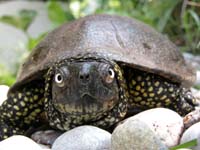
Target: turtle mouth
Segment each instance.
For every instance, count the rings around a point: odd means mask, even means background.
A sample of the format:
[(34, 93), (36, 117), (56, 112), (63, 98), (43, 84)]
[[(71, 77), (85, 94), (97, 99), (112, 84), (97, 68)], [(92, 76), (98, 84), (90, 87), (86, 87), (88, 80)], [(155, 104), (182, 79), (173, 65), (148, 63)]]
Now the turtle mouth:
[(83, 100), (90, 101), (96, 101), (97, 99), (88, 92), (85, 92), (87, 93), (83, 93), (81, 96), (82, 101)]
[(84, 118), (89, 115), (91, 119), (92, 116), (97, 116), (101, 115), (106, 112), (112, 109), (115, 105), (115, 97), (110, 98), (112, 99), (106, 100), (104, 103), (100, 102), (104, 100), (99, 100), (90, 94), (88, 93), (83, 93), (78, 103), (63, 104), (59, 103), (55, 104), (56, 109), (65, 114), (69, 116), (81, 116)]

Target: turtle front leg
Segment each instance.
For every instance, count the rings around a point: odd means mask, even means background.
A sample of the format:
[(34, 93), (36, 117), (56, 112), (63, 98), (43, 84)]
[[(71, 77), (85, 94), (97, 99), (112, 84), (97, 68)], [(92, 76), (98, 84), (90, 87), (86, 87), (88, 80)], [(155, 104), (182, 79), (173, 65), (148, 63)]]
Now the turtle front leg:
[(13, 135), (20, 134), (24, 134), (24, 130), (17, 128), (19, 127), (13, 127), (15, 126), (11, 125), (3, 120), (0, 120), (0, 141), (5, 139)]
[(177, 112), (181, 115), (184, 116), (189, 113), (193, 111), (196, 108), (194, 107), (199, 105), (199, 102), (198, 104), (197, 100), (192, 94), (190, 90), (184, 88), (180, 88), (180, 90), (179, 90), (177, 98), (175, 99), (172, 105)]
[(180, 84), (172, 82), (160, 76), (149, 73), (144, 72), (135, 70), (135, 72), (128, 72), (129, 76), (128, 81), (128, 90), (130, 94), (128, 114), (129, 115), (133, 115), (142, 111), (153, 108), (160, 107), (170, 108), (171, 109), (178, 112), (179, 114), (183, 116), (194, 110), (196, 105), (198, 105), (195, 99), (192, 95), (192, 94), (188, 89), (182, 88)]
[(37, 117), (42, 111), (43, 102), (42, 101), (44, 94), (43, 90), (40, 86), (32, 84), (29, 86), (27, 86), (17, 91), (8, 94), (8, 98), (3, 103), (0, 107), (0, 140), (6, 139), (7, 138), (13, 135), (20, 134), (25, 134), (25, 131), (36, 122), (37, 122)]

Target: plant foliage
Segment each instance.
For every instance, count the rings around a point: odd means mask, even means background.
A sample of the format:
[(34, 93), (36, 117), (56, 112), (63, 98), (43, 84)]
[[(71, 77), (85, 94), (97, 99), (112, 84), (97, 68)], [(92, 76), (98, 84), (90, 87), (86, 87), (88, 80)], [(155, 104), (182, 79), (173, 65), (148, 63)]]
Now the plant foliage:
[[(68, 0), (64, 1), (50, 0), (45, 2), (46, 4), (46, 9), (49, 18), (52, 23), (52, 27), (54, 28), (62, 24), (87, 15), (94, 14), (116, 14), (124, 16), (133, 17), (138, 19), (148, 24), (154, 28), (158, 31), (166, 35), (176, 44), (180, 47), (182, 51), (186, 51), (195, 54), (200, 54), (200, 0), (166, 0), (168, 1), (160, 0), (96, 0)], [(14, 16), (8, 16), (8, 15), (0, 17), (0, 22), (7, 23), (16, 27), (26, 32), (29, 26), (37, 15), (37, 13), (33, 10), (25, 10), (18, 11), (20, 12)], [(12, 75), (8, 72), (6, 68), (0, 68), (4, 70), (4, 75), (0, 74), (0, 84), (6, 84), (11, 85), (14, 81), (13, 77), (17, 74)], [(45, 37), (46, 33), (44, 33), (36, 38), (29, 37), (29, 40), (27, 44), (27, 50), (31, 50)], [(20, 66), (17, 63), (16, 66)]]

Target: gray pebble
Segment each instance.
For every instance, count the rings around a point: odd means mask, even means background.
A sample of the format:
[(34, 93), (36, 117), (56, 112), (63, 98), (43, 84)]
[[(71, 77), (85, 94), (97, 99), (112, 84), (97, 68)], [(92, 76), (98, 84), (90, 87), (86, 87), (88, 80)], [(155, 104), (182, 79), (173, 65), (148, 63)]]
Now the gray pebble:
[(167, 147), (162, 143), (160, 139), (156, 137), (156, 136), (150, 128), (143, 122), (139, 120), (135, 119), (136, 120), (128, 119), (126, 121), (118, 126), (117, 126), (112, 135), (111, 142), (111, 149), (114, 150), (167, 150)]
[(52, 147), (52, 150), (110, 150), (111, 140), (111, 134), (108, 132), (99, 128), (92, 126), (79, 126), (81, 127), (77, 127), (67, 132), (66, 132), (59, 137), (57, 138)]
[(24, 9), (29, 10), (34, 10), (37, 14), (33, 21), (29, 26), (27, 30), (28, 35), (33, 38), (36, 38), (43, 33), (50, 31), (53, 28), (52, 23), (49, 18), (48, 15), (47, 6), (46, 8), (46, 3), (42, 1), (6, 1), (3, 3), (1, 3), (0, 8), (0, 16), (8, 15), (15, 16), (19, 13), (19, 11)]
[(195, 84), (198, 85), (200, 85), (200, 70), (197, 70), (196, 75), (196, 80)]
[(153, 108), (155, 109), (150, 109), (142, 112), (134, 116), (129, 118), (129, 119), (133, 120), (137, 119), (143, 122), (145, 122), (148, 126), (155, 134), (166, 146), (171, 147), (177, 145), (180, 139), (180, 137), (183, 131), (184, 126), (182, 117), (174, 111), (164, 108)]
[[(0, 150), (45, 150), (42, 147), (29, 138), (28, 138), (24, 136), (18, 135), (14, 135), (16, 136), (13, 136), (7, 139), (2, 141), (1, 143), (0, 141)], [(50, 150), (48, 149), (46, 148), (46, 150)]]
[(183, 55), (186, 61), (190, 63), (193, 67), (199, 70), (200, 70), (200, 56), (196, 56), (191, 54), (192, 53), (183, 53)]
[(183, 54), (185, 59), (188, 63), (189, 63), (197, 70), (196, 73), (196, 78), (195, 85), (200, 85), (200, 56), (196, 56), (189, 53), (185, 53)]
[(18, 29), (13, 26), (4, 23), (0, 23), (0, 62), (0, 63), (4, 69), (5, 67), (9, 72), (14, 73), (18, 70), (17, 69), (16, 65), (17, 65), (22, 62), (21, 61), (23, 57), (23, 54), (25, 54), (26, 50), (25, 44), (27, 43), (28, 39), (26, 35), (23, 31)]
[(0, 106), (7, 98), (7, 93), (9, 89), (9, 87), (5, 85), (0, 85)]
[(181, 138), (180, 143), (184, 143), (190, 141), (194, 139), (197, 139), (198, 145), (194, 147), (191, 148), (194, 150), (200, 150), (200, 122), (198, 123), (197, 123), (193, 125), (184, 132), (182, 137)]

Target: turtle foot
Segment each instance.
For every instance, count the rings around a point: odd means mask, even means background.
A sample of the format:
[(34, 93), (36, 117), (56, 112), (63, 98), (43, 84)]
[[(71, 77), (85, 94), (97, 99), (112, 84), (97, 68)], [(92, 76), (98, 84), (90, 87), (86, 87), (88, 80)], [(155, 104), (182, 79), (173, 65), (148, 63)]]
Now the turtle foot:
[(52, 130), (47, 130), (43, 131), (38, 131), (32, 134), (31, 137), (34, 141), (40, 144), (52, 146), (52, 145), (57, 138), (62, 134), (60, 131)]

